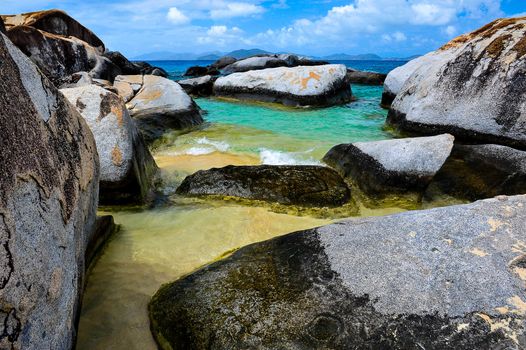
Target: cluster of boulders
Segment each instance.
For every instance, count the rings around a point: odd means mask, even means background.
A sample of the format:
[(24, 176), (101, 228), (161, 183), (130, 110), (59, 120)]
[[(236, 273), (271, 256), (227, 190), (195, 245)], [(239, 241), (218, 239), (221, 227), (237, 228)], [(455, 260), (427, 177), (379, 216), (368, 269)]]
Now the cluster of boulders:
[(54, 10), (0, 17), (0, 156), (0, 342), (0, 349), (67, 349), (75, 347), (76, 331), (87, 267), (116, 228), (112, 217), (96, 217), (98, 204), (144, 204), (152, 199), (158, 167), (146, 145), (168, 131), (190, 127), (203, 122), (199, 108), (177, 83), (165, 78), (166, 72), (145, 63), (132, 63), (119, 53), (108, 52), (98, 37), (62, 11)]
[[(303, 349), (386, 348), (393, 349), (448, 348), (521, 349), (526, 347), (526, 295), (524, 291), (526, 258), (524, 231), (526, 224), (526, 107), (526, 17), (497, 20), (472, 33), (457, 38), (436, 52), (423, 56), (391, 72), (386, 78), (382, 104), (390, 109), (387, 123), (415, 137), (337, 145), (323, 158), (353, 189), (375, 198), (416, 194), (420, 200), (438, 193), (470, 201), (492, 197), (471, 204), (405, 213), (386, 217), (351, 220), (320, 228), (296, 233), (242, 248), (230, 256), (160, 289), (150, 302), (149, 309), (153, 334), (161, 348), (214, 348)], [(186, 179), (178, 192), (187, 195), (222, 195), (298, 204), (295, 179), (276, 167), (261, 168), (265, 176), (253, 178), (257, 168), (230, 167), (197, 173)], [(213, 91), (230, 91), (231, 96), (257, 93), (266, 97), (268, 87), (276, 77), (287, 86), (294, 85), (282, 75), (263, 73), (274, 69), (232, 74), (217, 80)], [(326, 181), (312, 180), (305, 173), (307, 197), (310, 205), (318, 205), (312, 194), (313, 189), (334, 205), (343, 192)], [(326, 168), (312, 167), (317, 173)], [(293, 197), (282, 196), (283, 189)]]

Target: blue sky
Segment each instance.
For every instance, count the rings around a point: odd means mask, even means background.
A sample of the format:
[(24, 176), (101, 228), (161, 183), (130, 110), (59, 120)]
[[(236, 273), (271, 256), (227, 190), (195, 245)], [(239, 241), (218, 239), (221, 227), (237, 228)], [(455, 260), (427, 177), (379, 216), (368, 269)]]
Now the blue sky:
[(526, 0), (288, 0), (46, 0), (0, 0), (0, 13), (8, 14), (56, 8), (65, 10), (100, 36), (110, 49), (121, 51), (130, 57), (154, 51), (195, 52), (229, 51), (240, 48), (260, 48), (272, 51), (295, 52), (310, 55), (322, 55), (334, 53), (376, 53), (386, 57), (399, 57), (425, 53), (435, 49), (453, 37), (479, 27), (496, 18), (526, 14)]

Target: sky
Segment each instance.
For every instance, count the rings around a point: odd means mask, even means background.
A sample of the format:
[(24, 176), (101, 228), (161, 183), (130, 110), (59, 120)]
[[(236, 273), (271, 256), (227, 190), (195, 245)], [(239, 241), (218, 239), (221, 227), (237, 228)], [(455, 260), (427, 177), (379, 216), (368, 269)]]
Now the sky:
[(526, 14), (526, 0), (280, 0), (66, 0), (0, 0), (0, 14), (11, 14), (56, 8), (64, 10), (96, 33), (110, 50), (118, 50), (130, 57), (152, 52), (167, 51), (181, 53), (205, 53), (217, 51), (224, 52), (242, 48), (259, 48), (274, 52), (291, 52), (314, 56), (321, 56), (337, 53), (359, 54), (375, 53), (385, 57), (405, 57), (434, 50), (457, 35), (473, 30), (497, 18)]

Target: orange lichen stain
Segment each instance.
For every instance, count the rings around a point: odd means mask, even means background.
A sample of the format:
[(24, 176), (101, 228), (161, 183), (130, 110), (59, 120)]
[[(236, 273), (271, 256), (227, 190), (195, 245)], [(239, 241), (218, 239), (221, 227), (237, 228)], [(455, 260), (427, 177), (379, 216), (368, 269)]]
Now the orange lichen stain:
[(505, 306), (503, 307), (498, 307), (494, 309), (501, 314), (507, 314), (509, 312), (509, 308)]
[(510, 338), (516, 343), (518, 343), (518, 337), (516, 331), (512, 330), (510, 326), (510, 323), (512, 319), (494, 320), (489, 316), (483, 313), (477, 313), (476, 315), (483, 319), (487, 323), (490, 325), (491, 332), (502, 331), (506, 337)]
[(526, 35), (525, 35), (518, 41), (512, 49), (514, 51), (517, 53), (517, 59), (519, 59), (526, 55)]
[(521, 241), (519, 241), (513, 245), (512, 248), (512, 252), (517, 253), (526, 254), (526, 244), (523, 242)]
[(121, 106), (112, 105), (111, 108), (111, 113), (115, 115), (117, 119), (118, 126), (121, 127), (123, 126), (123, 119), (124, 113), (123, 108), (119, 107)]
[(469, 252), (474, 255), (481, 257), (485, 257), (485, 256), (489, 255), (489, 254), (482, 250), (478, 248), (474, 248), (469, 251)]
[(526, 268), (516, 267), (515, 266), (514, 271), (518, 276), (521, 280), (526, 281)]
[(497, 231), (499, 228), (506, 224), (498, 220), (493, 218), (489, 218), (487, 222), (490, 227), (490, 231), (493, 232)]
[(310, 72), (308, 77), (306, 78), (301, 79), (301, 81), (302, 89), (306, 89), (309, 82), (312, 79), (319, 81), (321, 77), (320, 75), (314, 72)]
[(515, 295), (515, 296), (509, 299), (508, 301), (514, 308), (511, 312), (515, 314), (522, 315), (526, 315), (526, 302), (523, 301), (519, 296)]
[(334, 68), (330, 68), (329, 71), (330, 74), (334, 74), (335, 73), (335, 69)]
[(140, 93), (140, 95), (136, 96), (135, 99), (137, 99), (145, 101), (152, 101), (158, 99), (162, 96), (162, 91), (160, 90), (155, 90), (153, 91), (149, 91)]
[(123, 160), (122, 153), (120, 149), (117, 145), (113, 148), (112, 153), (112, 161), (115, 166), (121, 166), (123, 162)]
[(488, 45), (485, 51), (489, 56), (493, 57), (497, 57), (501, 55), (501, 54), (504, 50), (506, 46), (506, 42), (513, 37), (509, 34), (508, 34), (501, 36), (492, 41), (490, 45)]

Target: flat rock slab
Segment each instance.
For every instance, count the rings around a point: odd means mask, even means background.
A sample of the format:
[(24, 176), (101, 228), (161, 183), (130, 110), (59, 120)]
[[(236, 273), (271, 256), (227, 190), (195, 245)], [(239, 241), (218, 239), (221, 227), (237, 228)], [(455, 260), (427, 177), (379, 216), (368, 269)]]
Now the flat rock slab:
[(421, 192), (427, 187), (435, 175), (442, 167), (450, 155), (454, 144), (454, 137), (448, 134), (430, 137), (410, 138), (371, 142), (361, 142), (350, 144), (341, 144), (331, 149), (324, 158), (324, 162), (337, 170), (342, 176), (352, 178), (360, 188), (370, 195), (378, 195), (410, 191)]
[(520, 149), (526, 150), (526, 95), (523, 90), (526, 85), (526, 48), (526, 17), (499, 19), (478, 30), (455, 39), (436, 52), (427, 56), (433, 58), (419, 66), (404, 83), (389, 111), (388, 122), (402, 130), (424, 134), (451, 133), (460, 140), (500, 144)]
[(209, 195), (228, 196), (281, 203), (279, 204), (325, 207), (332, 207), (344, 204), (350, 200), (350, 191), (341, 177), (333, 169), (317, 166), (277, 166), (264, 165), (260, 166), (228, 166), (224, 168), (200, 171), (187, 177), (177, 190), (178, 194), (194, 196), (204, 196)]
[(453, 150), (452, 155), (441, 170), (432, 181), (444, 192), (453, 196), (470, 200), (489, 198), (499, 195), (514, 195), (526, 193), (526, 152), (505, 146), (490, 144), (484, 145), (456, 145)]
[(105, 204), (119, 204), (142, 203), (147, 200), (152, 189), (157, 167), (153, 158), (121, 98), (113, 93), (95, 85), (89, 85), (81, 87), (64, 89), (60, 90), (77, 109), (85, 119), (94, 135), (100, 160), (101, 173), (100, 178), (100, 203)]
[(352, 95), (350, 85), (347, 79), (347, 68), (343, 65), (325, 65), (311, 67), (301, 66), (292, 68), (280, 67), (232, 74), (218, 79), (214, 85), (214, 94), (218, 96), (231, 97), (246, 100), (251, 100), (283, 104), (289, 106), (297, 107), (302, 106), (328, 106), (347, 103), (351, 101)]
[(180, 85), (173, 81), (159, 76), (147, 75), (145, 76), (123, 76), (119, 77), (118, 81), (124, 83), (128, 82), (135, 92), (135, 86), (140, 84), (140, 88), (135, 95), (127, 104), (130, 113), (141, 130), (146, 141), (150, 142), (160, 137), (166, 132), (173, 130), (178, 130), (187, 128), (201, 124), (203, 121), (199, 108), (188, 94), (184, 91)]
[(160, 346), (165, 349), (485, 349), (523, 349), (526, 345), (526, 301), (525, 288), (526, 244), (524, 240), (524, 229), (526, 222), (526, 195), (482, 201), (467, 205), (411, 212), (391, 216), (351, 220), (316, 229), (299, 232), (242, 248), (229, 257), (204, 268), (160, 289), (149, 305), (152, 330)]

